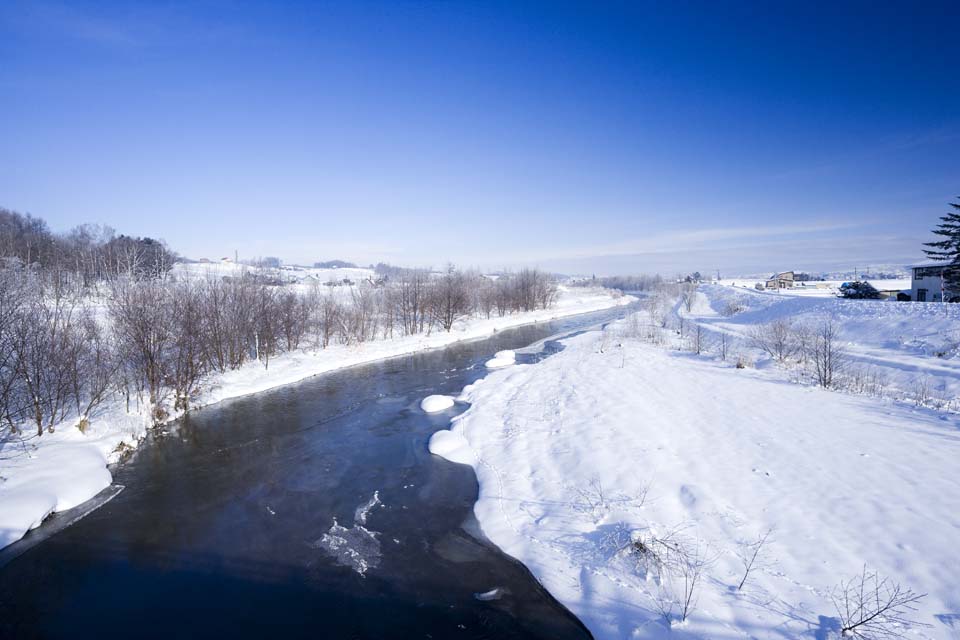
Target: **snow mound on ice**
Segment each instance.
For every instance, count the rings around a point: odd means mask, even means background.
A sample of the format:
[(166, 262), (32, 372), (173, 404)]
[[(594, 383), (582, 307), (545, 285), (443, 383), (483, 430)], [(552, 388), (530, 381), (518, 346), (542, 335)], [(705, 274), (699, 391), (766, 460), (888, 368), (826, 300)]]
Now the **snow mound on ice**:
[(446, 430), (435, 432), (429, 442), (429, 451), (434, 454), (456, 463), (467, 464), (474, 462), (475, 458), (467, 440), (461, 434)]
[(501, 350), (503, 351), (498, 351), (493, 359), (487, 361), (485, 366), (488, 368), (498, 368), (508, 366), (514, 364), (516, 359), (516, 355), (514, 351), (510, 350)]
[(429, 413), (433, 413), (442, 411), (454, 406), (454, 400), (451, 396), (443, 395), (430, 395), (422, 400), (420, 406), (423, 411)]

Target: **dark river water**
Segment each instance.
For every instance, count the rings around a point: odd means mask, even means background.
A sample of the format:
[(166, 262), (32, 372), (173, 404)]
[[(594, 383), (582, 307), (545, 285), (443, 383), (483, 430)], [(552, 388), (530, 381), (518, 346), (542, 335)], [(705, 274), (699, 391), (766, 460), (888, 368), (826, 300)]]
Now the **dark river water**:
[(112, 500), (55, 534), (59, 515), (8, 550), (8, 560), (0, 569), (0, 637), (190, 637), (429, 638), (590, 638), (581, 623), (544, 591), (529, 572), (481, 537), (471, 515), (479, 487), (472, 469), (429, 454), (428, 438), (466, 406), (431, 416), (418, 409), (421, 398), (434, 393), (454, 394), (487, 373), (482, 364), (497, 350), (523, 347), (559, 333), (572, 332), (624, 314), (619, 309), (502, 331), (492, 338), (325, 374), (292, 385), (206, 407), (154, 434), (129, 461), (113, 470), (115, 484), (126, 487)]

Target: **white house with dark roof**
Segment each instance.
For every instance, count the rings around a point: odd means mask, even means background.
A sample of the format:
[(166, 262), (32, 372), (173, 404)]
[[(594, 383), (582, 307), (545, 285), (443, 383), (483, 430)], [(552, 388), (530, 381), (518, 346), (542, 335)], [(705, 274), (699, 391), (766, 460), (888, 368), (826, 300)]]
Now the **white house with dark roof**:
[(949, 265), (934, 262), (910, 266), (912, 276), (910, 295), (911, 301), (924, 302), (943, 302), (945, 287), (943, 275), (944, 269)]

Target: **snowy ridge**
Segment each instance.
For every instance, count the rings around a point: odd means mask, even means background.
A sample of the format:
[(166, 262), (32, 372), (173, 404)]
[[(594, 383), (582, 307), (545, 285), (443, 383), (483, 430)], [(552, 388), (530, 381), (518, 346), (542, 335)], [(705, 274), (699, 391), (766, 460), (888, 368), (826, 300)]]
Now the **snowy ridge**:
[[(955, 639), (960, 623), (960, 557), (955, 551), (960, 522), (960, 492), (955, 465), (960, 456), (960, 423), (956, 416), (881, 399), (838, 393), (785, 382), (779, 370), (737, 370), (730, 364), (668, 350), (631, 338), (627, 320), (606, 329), (564, 339), (565, 349), (539, 363), (496, 370), (458, 397), (472, 407), (431, 439), (429, 450), (475, 468), (480, 487), (475, 513), (484, 533), (505, 552), (518, 559), (599, 638), (839, 638), (840, 623), (831, 596), (839, 582), (856, 576), (865, 565), (925, 596), (913, 618), (923, 625), (902, 633), (917, 638)], [(680, 625), (675, 611), (668, 624), (661, 605), (672, 583), (638, 567), (630, 545), (670, 535), (682, 537), (706, 562), (692, 614)], [(745, 571), (740, 556), (772, 529), (742, 590), (737, 589)], [(759, 302), (752, 313), (773, 314), (773, 306)], [(697, 312), (707, 316), (713, 297), (701, 300)], [(911, 313), (890, 308), (893, 317)]]
[(838, 323), (849, 370), (881, 372), (891, 397), (912, 398), (919, 386), (929, 387), (929, 392), (945, 400), (960, 395), (960, 305), (954, 304), (839, 299), (835, 297), (823, 299), (784, 296), (725, 286), (701, 285), (691, 312), (681, 314), (716, 334), (723, 333), (739, 342), (737, 348), (742, 351), (750, 349), (750, 333), (758, 326), (782, 320), (798, 326), (814, 326), (827, 318)]

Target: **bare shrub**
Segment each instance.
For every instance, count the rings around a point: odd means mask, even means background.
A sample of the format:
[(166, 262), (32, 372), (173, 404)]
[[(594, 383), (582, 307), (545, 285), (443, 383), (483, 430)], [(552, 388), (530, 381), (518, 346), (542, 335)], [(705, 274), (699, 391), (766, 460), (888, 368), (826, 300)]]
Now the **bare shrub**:
[(771, 323), (754, 327), (749, 334), (753, 346), (760, 349), (779, 362), (784, 362), (795, 353), (797, 347), (792, 324), (784, 320), (777, 320)]
[(622, 509), (640, 508), (644, 503), (649, 489), (648, 485), (643, 485), (635, 495), (629, 495), (625, 493), (605, 488), (599, 477), (593, 476), (586, 486), (576, 487), (573, 490), (576, 496), (571, 505), (574, 510), (588, 516), (595, 522), (600, 520), (612, 510), (617, 508)]
[(722, 316), (730, 317), (739, 313), (743, 311), (744, 307), (738, 303), (731, 301), (726, 304), (722, 312)]
[(742, 578), (737, 587), (738, 591), (742, 590), (751, 573), (757, 565), (765, 546), (770, 539), (774, 530), (772, 527), (768, 529), (755, 540), (746, 543), (741, 546), (739, 550), (738, 556), (744, 568), (744, 573)]
[(698, 541), (691, 541), (680, 538), (674, 544), (671, 562), (661, 574), (655, 599), (656, 606), (661, 615), (669, 625), (676, 621), (685, 622), (696, 608), (700, 586), (704, 573), (710, 562), (706, 555), (703, 545)]
[(617, 523), (601, 538), (601, 547), (610, 558), (628, 562), (628, 569), (648, 581), (653, 580), (657, 586), (654, 598), (655, 606), (668, 624), (685, 621), (696, 607), (698, 591), (705, 570), (710, 562), (700, 541), (685, 537), (682, 527), (660, 532), (653, 529), (632, 529), (624, 523)]
[(872, 365), (864, 367), (860, 366), (848, 366), (844, 378), (843, 386), (848, 390), (854, 393), (877, 396), (883, 396), (887, 382), (887, 377), (880, 369)]
[(630, 339), (641, 339), (644, 335), (643, 329), (639, 313), (631, 313), (625, 320), (621, 333), (622, 337)]
[(916, 406), (925, 406), (930, 401), (931, 395), (931, 388), (929, 379), (925, 376), (922, 375), (914, 378), (911, 393), (911, 398)]
[(841, 636), (868, 640), (878, 640), (903, 637), (910, 627), (927, 626), (912, 619), (912, 614), (917, 610), (915, 605), (927, 594), (919, 594), (864, 567), (862, 573), (848, 581), (842, 582), (833, 590), (832, 599), (841, 624)]

